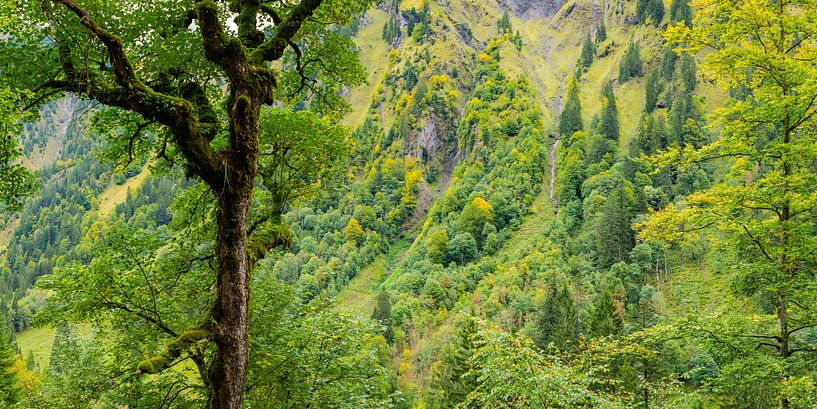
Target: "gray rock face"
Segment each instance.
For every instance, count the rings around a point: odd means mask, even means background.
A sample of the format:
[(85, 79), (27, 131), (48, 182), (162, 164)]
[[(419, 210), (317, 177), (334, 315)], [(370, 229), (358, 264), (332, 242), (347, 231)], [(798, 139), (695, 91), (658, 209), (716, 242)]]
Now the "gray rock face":
[(514, 14), (525, 19), (529, 19), (550, 17), (557, 13), (566, 0), (499, 0), (500, 5)]

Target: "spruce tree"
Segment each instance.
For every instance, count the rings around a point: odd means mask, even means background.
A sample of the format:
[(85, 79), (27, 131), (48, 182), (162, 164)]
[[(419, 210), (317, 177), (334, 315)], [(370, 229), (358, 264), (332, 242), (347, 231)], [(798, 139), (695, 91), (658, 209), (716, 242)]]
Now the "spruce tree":
[(602, 103), (603, 105), (598, 127), (598, 133), (610, 140), (617, 141), (619, 140), (620, 132), (619, 127), (617, 106), (615, 96), (612, 87), (612, 83), (608, 82), (604, 87), (602, 91)]
[(564, 137), (568, 138), (576, 132), (584, 130), (583, 125), (581, 107), (578, 92), (578, 85), (575, 79), (569, 83), (565, 103), (562, 111), (560, 115), (560, 119), (558, 129), (559, 133)]
[(430, 385), (430, 395), (427, 400), (430, 408), (437, 409), (443, 409), (452, 408), (465, 401), (467, 395), (477, 387), (477, 379), (467, 374), (472, 366), (469, 361), (474, 352), (474, 338), (477, 332), (476, 325), (473, 318), (467, 317), (458, 331), (456, 337), (450, 345), (443, 351), (441, 360), (432, 366)]
[(655, 110), (661, 90), (661, 85), (658, 70), (652, 70), (648, 76), (647, 76), (645, 92), (645, 112), (650, 113)]
[(625, 261), (630, 251), (635, 245), (635, 233), (632, 229), (632, 224), (634, 212), (635, 198), (632, 184), (622, 179), (618, 186), (609, 193), (603, 205), (597, 220), (596, 231), (596, 246), (602, 266), (608, 267), (618, 262)]
[(79, 342), (73, 330), (70, 326), (64, 324), (57, 327), (55, 337), (53, 342), (47, 370), (48, 374), (56, 376), (62, 376), (64, 372), (64, 367), (72, 362), (79, 359)]
[(33, 352), (33, 350), (29, 350), (29, 352), (26, 359), (26, 369), (30, 370), (31, 371), (36, 371), (38, 368)]
[(626, 82), (631, 78), (643, 75), (643, 64), (640, 55), (640, 48), (637, 41), (631, 41), (631, 42), (622, 59), (619, 69), (619, 81), (622, 83)]
[(636, 17), (639, 23), (643, 24), (648, 16), (649, 12), (648, 11), (651, 0), (638, 0), (636, 7)]
[(604, 288), (599, 296), (592, 312), (590, 326), (590, 334), (593, 338), (619, 334), (623, 325), (623, 321), (616, 308), (613, 300), (612, 295), (608, 289)]
[(649, 9), (650, 18), (654, 26), (658, 27), (663, 19), (665, 12), (664, 4), (663, 0), (650, 0)]
[(390, 345), (393, 340), (393, 333), (391, 315), (391, 304), (388, 293), (384, 290), (381, 290), (377, 295), (375, 303), (376, 302), (372, 315), (372, 319), (377, 322), (382, 326), (383, 336)]
[(692, 93), (695, 89), (697, 80), (696, 75), (696, 65), (694, 60), (688, 53), (684, 53), (681, 58), (681, 62), (680, 69), (681, 79), (684, 85), (686, 93)]
[(673, 0), (671, 5), (670, 14), (670, 21), (673, 23), (684, 22), (687, 27), (692, 27), (692, 12), (691, 8), (689, 4), (689, 0)]
[(662, 61), (662, 73), (663, 77), (667, 80), (671, 80), (674, 74), (677, 57), (671, 46), (667, 46), (664, 50)]
[(507, 10), (503, 13), (503, 14), (501, 18), (498, 23), (498, 30), (500, 34), (512, 33), (512, 28), (511, 24)]
[(409, 61), (407, 61), (404, 77), (405, 81), (405, 89), (410, 90), (414, 88), (418, 81), (417, 71), (413, 64)]
[(594, 59), (596, 50), (595, 45), (592, 40), (591, 35), (588, 33), (585, 39), (581, 53), (581, 65), (586, 68), (590, 66)]
[(550, 288), (548, 298), (536, 315), (535, 324), (537, 331), (534, 337), (535, 344), (544, 350), (551, 344), (562, 351), (575, 347), (578, 336), (578, 315), (568, 283), (564, 285), (555, 285)]
[(596, 33), (596, 43), (599, 44), (605, 40), (607, 39), (606, 27), (604, 23), (604, 19), (602, 18)]
[(10, 407), (17, 403), (20, 393), (20, 388), (14, 367), (15, 361), (15, 351), (10, 342), (6, 327), (6, 321), (0, 315), (0, 405), (4, 407)]

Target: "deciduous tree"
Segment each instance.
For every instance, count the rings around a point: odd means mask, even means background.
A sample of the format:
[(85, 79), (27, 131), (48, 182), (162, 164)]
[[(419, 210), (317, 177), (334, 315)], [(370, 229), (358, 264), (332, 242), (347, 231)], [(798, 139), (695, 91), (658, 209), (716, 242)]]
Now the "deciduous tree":
[[(28, 110), (68, 92), (96, 101), (117, 113), (120, 136), (109, 141), (112, 149), (124, 158), (147, 154), (184, 164), (187, 174), (204, 182), (215, 201), (216, 240), (215, 302), (198, 329), (217, 346), (209, 365), (210, 408), (241, 408), (243, 400), (248, 354), (247, 338), (250, 261), (247, 244), (259, 251), (280, 243), (279, 238), (263, 225), (276, 219), (248, 220), (252, 194), (259, 171), (259, 159), (264, 153), (259, 132), (263, 106), (304, 101), (314, 110), (327, 114), (342, 108), (339, 89), (362, 82), (366, 74), (356, 59), (353, 43), (332, 31), (370, 4), (345, 0), (303, 0), (296, 2), (230, 0), (222, 3), (209, 0), (182, 2), (167, 0), (137, 3), (55, 0), (2, 2), (2, 35), (7, 39), (0, 44), (0, 76), (4, 84), (18, 91), (17, 107)], [(228, 28), (230, 18), (236, 21), (235, 31)]]

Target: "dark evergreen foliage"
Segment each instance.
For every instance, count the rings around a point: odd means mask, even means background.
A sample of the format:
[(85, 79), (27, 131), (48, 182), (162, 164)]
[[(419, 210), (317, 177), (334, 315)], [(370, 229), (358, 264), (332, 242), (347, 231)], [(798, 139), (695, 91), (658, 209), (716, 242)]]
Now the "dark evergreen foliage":
[(622, 83), (626, 82), (632, 78), (642, 76), (643, 74), (643, 63), (640, 54), (640, 48), (637, 41), (631, 41), (621, 61), (619, 69), (619, 81)]

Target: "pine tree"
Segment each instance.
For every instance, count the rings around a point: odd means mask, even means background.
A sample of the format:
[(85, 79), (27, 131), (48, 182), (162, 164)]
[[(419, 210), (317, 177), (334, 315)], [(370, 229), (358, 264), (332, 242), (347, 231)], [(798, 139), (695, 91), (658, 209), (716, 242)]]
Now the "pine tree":
[(596, 247), (602, 266), (608, 267), (618, 262), (624, 261), (635, 244), (635, 233), (632, 228), (635, 200), (634, 192), (631, 184), (624, 180), (620, 180), (619, 185), (610, 192), (604, 202), (596, 223)]
[(568, 284), (551, 287), (546, 301), (537, 313), (535, 323), (537, 331), (534, 337), (535, 344), (544, 350), (552, 343), (558, 349), (565, 350), (574, 348), (578, 337), (578, 313)]
[(606, 27), (604, 23), (604, 19), (602, 18), (600, 22), (600, 24), (596, 32), (596, 38), (595, 40), (597, 44), (599, 44), (605, 40), (607, 39)]
[(585, 39), (581, 53), (581, 65), (586, 68), (590, 66), (594, 59), (596, 50), (595, 45), (592, 40), (591, 35), (588, 33)]
[(498, 23), (498, 30), (500, 34), (512, 33), (512, 28), (507, 9), (503, 14), (501, 18)]
[(645, 112), (649, 113), (653, 112), (657, 104), (661, 91), (661, 85), (658, 70), (652, 70), (647, 77), (645, 91)]
[(383, 336), (390, 345), (393, 340), (393, 334), (391, 314), (391, 304), (388, 293), (384, 290), (381, 290), (377, 295), (375, 302), (376, 302), (371, 318), (383, 327)]
[(658, 27), (663, 19), (665, 12), (664, 4), (663, 0), (650, 0), (649, 9), (650, 18), (655, 27)]
[(694, 59), (687, 53), (682, 54), (680, 69), (681, 79), (684, 85), (686, 93), (692, 93), (695, 89), (697, 80), (696, 75), (696, 67)]
[(593, 309), (590, 324), (590, 335), (593, 337), (602, 337), (619, 334), (623, 325), (623, 321), (615, 306), (612, 295), (608, 289), (604, 287)]
[(689, 4), (689, 0), (673, 0), (671, 5), (670, 14), (670, 21), (673, 23), (684, 22), (687, 27), (692, 27), (692, 10)]
[(640, 55), (640, 48), (637, 41), (631, 41), (631, 42), (622, 59), (619, 69), (619, 81), (622, 83), (626, 82), (631, 78), (643, 75), (643, 64)]
[(15, 351), (9, 340), (7, 333), (5, 317), (0, 316), (0, 403), (5, 404), (0, 406), (9, 407), (17, 403), (20, 393), (20, 388), (14, 367), (15, 363)]
[(476, 333), (476, 324), (472, 318), (466, 317), (465, 321), (450, 346), (444, 349), (441, 360), (435, 363), (432, 367), (430, 386), (430, 395), (427, 399), (430, 409), (444, 409), (456, 407), (459, 403), (464, 402), (468, 394), (476, 388), (477, 380), (467, 374), (471, 368), (469, 361), (474, 352), (474, 337)]
[(581, 107), (578, 92), (578, 85), (575, 79), (569, 83), (565, 104), (560, 115), (558, 130), (563, 137), (568, 138), (576, 132), (584, 130), (583, 125)]
[(618, 141), (620, 136), (617, 105), (611, 82), (608, 82), (604, 87), (602, 91), (602, 102), (603, 106), (597, 132), (609, 140)]

